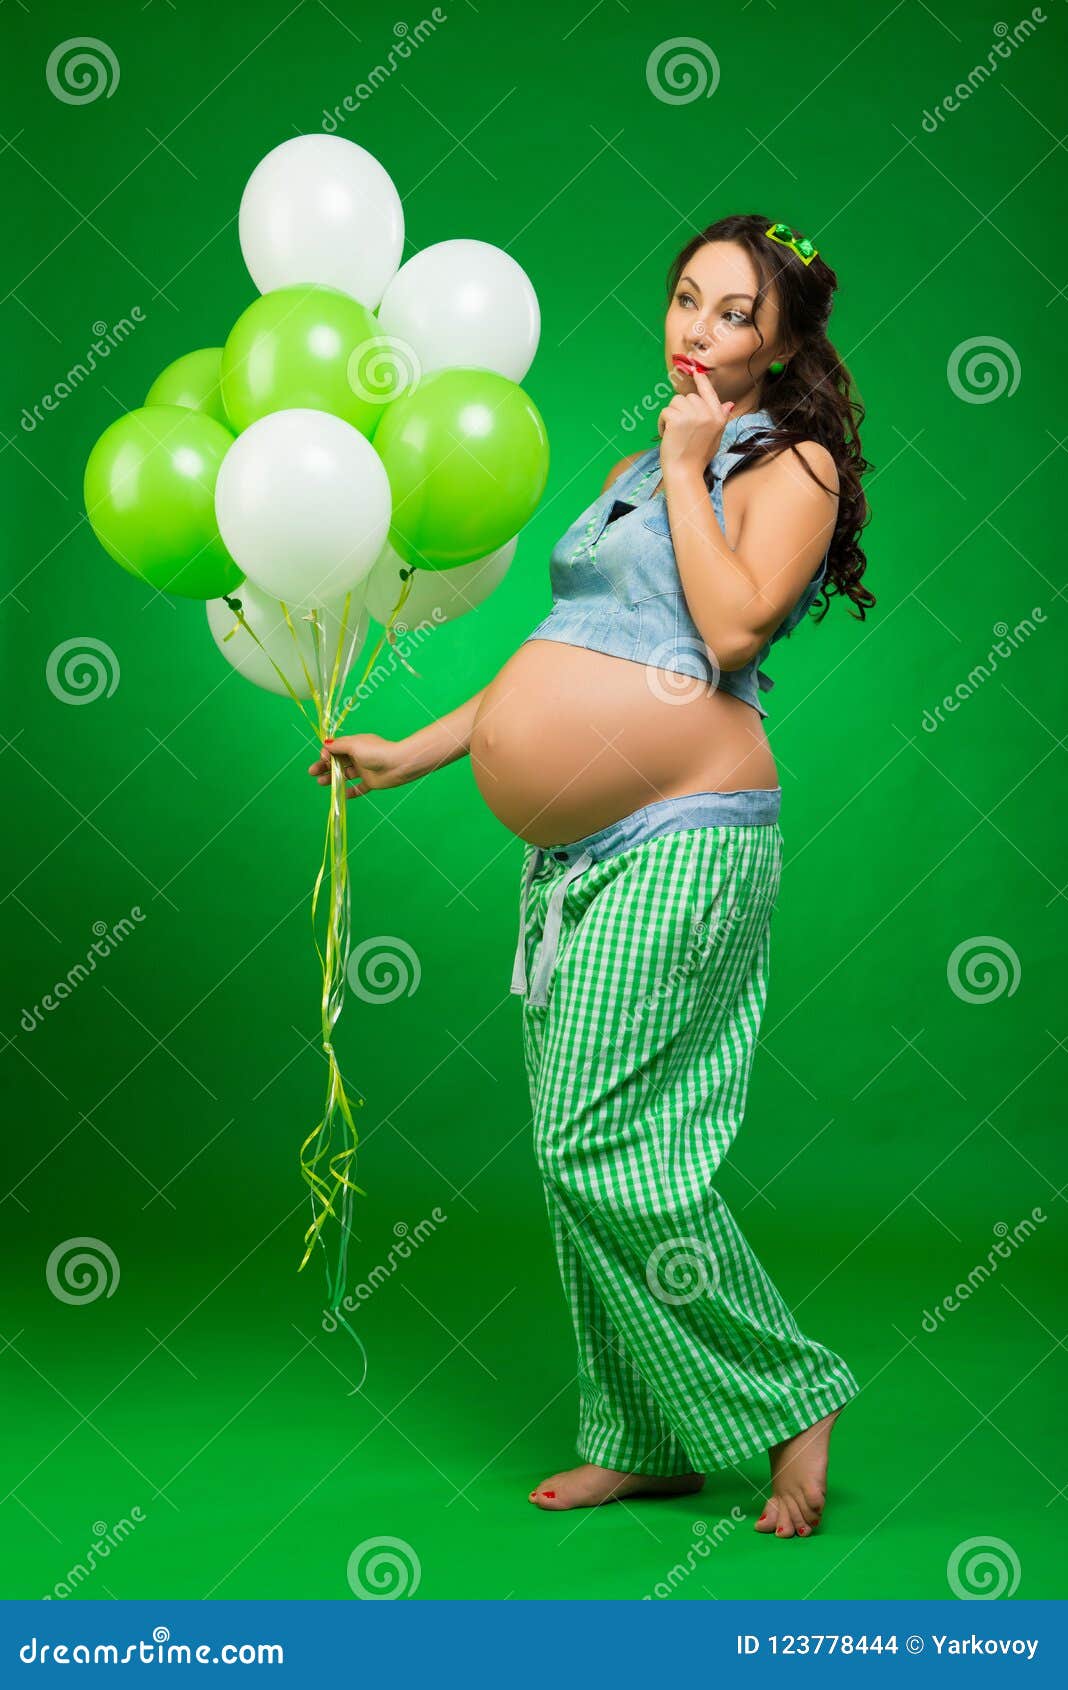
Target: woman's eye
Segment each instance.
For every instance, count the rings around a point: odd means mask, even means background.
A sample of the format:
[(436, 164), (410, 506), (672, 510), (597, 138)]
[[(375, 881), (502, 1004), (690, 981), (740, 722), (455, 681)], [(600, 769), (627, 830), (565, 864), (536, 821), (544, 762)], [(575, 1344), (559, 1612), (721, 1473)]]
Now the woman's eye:
[[(734, 326), (743, 326), (751, 322), (751, 318), (743, 311), (737, 308), (732, 308), (722, 314), (728, 319), (734, 319)], [(692, 304), (696, 303), (692, 295), (685, 291), (681, 291), (676, 296), (677, 302), (681, 305)]]

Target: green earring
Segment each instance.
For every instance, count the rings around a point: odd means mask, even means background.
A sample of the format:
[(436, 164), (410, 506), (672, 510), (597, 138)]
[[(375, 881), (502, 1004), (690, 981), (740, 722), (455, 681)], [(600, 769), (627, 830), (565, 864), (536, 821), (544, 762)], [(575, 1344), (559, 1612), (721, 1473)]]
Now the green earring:
[(776, 360), (768, 366), (770, 373), (778, 375), (784, 370), (785, 366), (783, 362)]

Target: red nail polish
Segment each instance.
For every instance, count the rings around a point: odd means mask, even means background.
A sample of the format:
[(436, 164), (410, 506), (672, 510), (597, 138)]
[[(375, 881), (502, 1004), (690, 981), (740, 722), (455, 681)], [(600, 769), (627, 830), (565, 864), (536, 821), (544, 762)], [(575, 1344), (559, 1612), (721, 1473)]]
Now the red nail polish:
[(555, 1491), (547, 1490), (541, 1493), (546, 1497), (553, 1499), (555, 1499), (556, 1495)]
[(765, 1510), (759, 1517), (759, 1521), (763, 1521), (767, 1516), (768, 1512), (766, 1508)]
[(783, 1535), (783, 1527), (781, 1526), (776, 1529), (776, 1535)]
[(333, 736), (326, 736), (323, 743), (329, 744), (333, 742)]

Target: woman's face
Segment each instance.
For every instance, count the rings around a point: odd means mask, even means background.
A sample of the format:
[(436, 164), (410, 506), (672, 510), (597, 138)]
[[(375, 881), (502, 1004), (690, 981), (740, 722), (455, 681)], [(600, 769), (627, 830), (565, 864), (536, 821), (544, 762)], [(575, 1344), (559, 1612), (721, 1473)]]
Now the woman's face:
[(781, 354), (778, 348), (779, 312), (773, 288), (762, 303), (754, 323), (754, 297), (759, 277), (746, 250), (733, 242), (713, 242), (696, 249), (685, 265), (665, 317), (665, 362), (677, 392), (694, 391), (693, 375), (675, 366), (675, 356), (689, 357), (707, 369), (721, 403), (732, 399), (736, 404), (757, 390), (768, 365)]

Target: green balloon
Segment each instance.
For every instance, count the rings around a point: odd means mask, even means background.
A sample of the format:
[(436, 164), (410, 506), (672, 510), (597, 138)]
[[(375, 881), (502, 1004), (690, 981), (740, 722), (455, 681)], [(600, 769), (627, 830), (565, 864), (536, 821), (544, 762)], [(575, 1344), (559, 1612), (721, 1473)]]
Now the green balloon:
[(122, 415), (106, 429), (91, 451), (84, 476), (84, 503), (93, 531), (109, 555), (125, 569), (157, 588), (182, 597), (209, 601), (232, 591), (245, 577), (222, 543), (215, 515), (214, 494), (219, 467), (234, 438), (215, 418), (175, 405), (152, 405)]
[(289, 408), (313, 408), (340, 416), (370, 439), (394, 390), (389, 384), (373, 386), (376, 358), (384, 339), (370, 310), (351, 296), (326, 286), (297, 285), (277, 289), (260, 296), (239, 318), (228, 338), (222, 354), (221, 383), (223, 403), (238, 432), (269, 413)]
[(189, 409), (213, 418), (233, 434), (234, 430), (227, 415), (220, 392), (220, 367), (223, 348), (212, 347), (192, 351), (180, 357), (169, 365), (159, 374), (146, 395), (144, 405), (170, 405)]
[(394, 514), (388, 540), (406, 563), (429, 569), (445, 570), (483, 557), (517, 534), (536, 509), (548, 478), (549, 452), (546, 428), (538, 409), (521, 387), (491, 370), (449, 368), (424, 376), (415, 392), (391, 403), (374, 439), (390, 482)]

